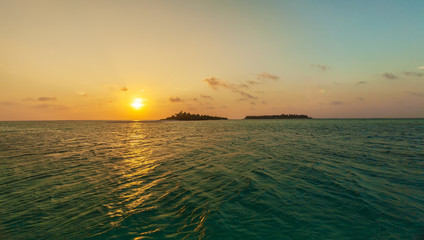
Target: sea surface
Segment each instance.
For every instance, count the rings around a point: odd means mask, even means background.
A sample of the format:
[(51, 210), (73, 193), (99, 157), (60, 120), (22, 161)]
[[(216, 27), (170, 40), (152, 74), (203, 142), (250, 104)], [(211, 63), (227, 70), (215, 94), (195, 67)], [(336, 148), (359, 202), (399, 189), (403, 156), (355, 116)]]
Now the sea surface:
[(314, 119), (310, 120), (245, 120), (178, 122), (51, 121), (39, 122), (0, 122), (0, 239), (424, 239), (424, 119), (325, 120)]

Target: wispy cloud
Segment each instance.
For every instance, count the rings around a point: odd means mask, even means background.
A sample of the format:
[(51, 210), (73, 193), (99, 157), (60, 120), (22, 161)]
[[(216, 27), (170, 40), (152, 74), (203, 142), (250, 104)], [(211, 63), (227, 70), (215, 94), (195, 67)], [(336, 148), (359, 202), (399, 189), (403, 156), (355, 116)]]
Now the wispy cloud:
[(170, 97), (169, 100), (170, 102), (175, 103), (184, 102), (184, 100), (178, 97)]
[(210, 100), (214, 99), (210, 96), (206, 95), (201, 94), (203, 95), (200, 95), (201, 98)]
[(206, 81), (208, 85), (215, 90), (216, 90), (220, 87), (227, 88), (233, 88), (233, 86), (231, 86), (223, 81), (214, 77), (212, 77), (204, 79), (205, 83)]
[(320, 69), (321, 71), (325, 71), (329, 69), (329, 66), (321, 64), (311, 64), (312, 67)]
[(257, 78), (260, 79), (268, 79), (276, 81), (279, 79), (279, 76), (273, 75), (269, 73), (265, 72), (261, 72), (263, 73), (257, 74)]
[(39, 97), (38, 100), (39, 101), (45, 102), (48, 101), (55, 101), (58, 99), (54, 97)]
[(368, 82), (364, 81), (359, 81), (355, 84), (357, 85), (366, 84)]
[(37, 105), (32, 106), (32, 108), (38, 109), (53, 110), (67, 110), (70, 108), (64, 105), (47, 104), (39, 104)]
[(397, 79), (397, 76), (391, 73), (385, 73), (380, 76), (382, 76), (387, 79)]
[(340, 105), (345, 104), (343, 102), (339, 101), (335, 100), (337, 101), (333, 101), (329, 103), (332, 105)]
[(239, 86), (242, 86), (249, 87), (249, 85), (253, 86), (254, 85), (258, 85), (266, 83), (267, 79), (268, 80), (278, 81), (279, 80), (279, 76), (270, 74), (271, 73), (263, 72), (261, 73), (256, 75), (256, 80), (249, 80)]
[(228, 89), (243, 96), (243, 97), (251, 99), (257, 99), (257, 97), (250, 94), (240, 89), (240, 86), (238, 86), (234, 84), (228, 83), (214, 77), (210, 77), (203, 80), (209, 85), (207, 86), (209, 86), (215, 90), (219, 90), (217, 89), (222, 88)]
[(410, 91), (406, 91), (407, 94), (418, 97), (424, 97), (424, 94), (416, 92)]
[(17, 105), (17, 103), (16, 102), (8, 101), (0, 101), (0, 105), (10, 106)]
[(407, 76), (420, 77), (424, 76), (424, 73), (410, 72), (408, 72), (404, 71), (403, 74)]
[(57, 101), (57, 98), (55, 97), (40, 97), (38, 99), (30, 98), (26, 98), (21, 100), (24, 101), (39, 101), (44, 102), (53, 101)]
[(123, 86), (120, 90), (124, 92), (127, 92), (128, 90), (129, 89), (125, 86)]
[(257, 99), (257, 97), (250, 94), (246, 92), (240, 91), (234, 91), (237, 92), (243, 96), (244, 97), (250, 99)]
[(256, 85), (263, 84), (261, 82), (254, 80), (250, 80), (246, 81), (247, 84), (252, 85)]

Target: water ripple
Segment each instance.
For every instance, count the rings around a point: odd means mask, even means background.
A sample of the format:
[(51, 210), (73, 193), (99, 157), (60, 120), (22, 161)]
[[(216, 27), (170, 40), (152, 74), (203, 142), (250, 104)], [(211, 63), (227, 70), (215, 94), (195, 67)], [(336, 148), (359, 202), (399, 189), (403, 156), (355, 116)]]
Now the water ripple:
[(413, 239), (423, 236), (424, 208), (424, 120), (298, 120), (288, 121), (267, 120), (263, 121), (143, 122), (0, 122), (0, 238), (9, 239), (235, 239)]

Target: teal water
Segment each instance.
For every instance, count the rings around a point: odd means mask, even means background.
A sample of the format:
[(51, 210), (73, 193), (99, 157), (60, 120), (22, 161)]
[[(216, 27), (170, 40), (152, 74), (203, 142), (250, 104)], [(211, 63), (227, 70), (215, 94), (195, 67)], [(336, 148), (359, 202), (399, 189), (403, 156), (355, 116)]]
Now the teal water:
[(0, 122), (0, 239), (422, 239), (424, 235), (424, 120), (242, 120), (187, 122), (87, 122), (83, 121), (55, 122)]

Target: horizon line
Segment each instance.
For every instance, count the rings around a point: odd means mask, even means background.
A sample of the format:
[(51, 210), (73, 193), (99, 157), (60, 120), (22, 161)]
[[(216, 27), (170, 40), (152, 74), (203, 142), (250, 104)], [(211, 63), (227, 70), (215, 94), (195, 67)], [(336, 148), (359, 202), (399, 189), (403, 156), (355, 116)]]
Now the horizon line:
[[(371, 120), (376, 119), (374, 120), (383, 119), (381, 120), (387, 119), (387, 120), (391, 119), (395, 120), (396, 119), (424, 119), (424, 117), (320, 117), (316, 118), (312, 117), (311, 119), (255, 119), (233, 118), (229, 118), (225, 120), (255, 120), (253, 121), (262, 120), (355, 120), (355, 119), (359, 120), (363, 119), (364, 120)], [(147, 122), (170, 121), (180, 121), (178, 120), (152, 119), (147, 119), (143, 120), (137, 119), (119, 119), (121, 120), (113, 119), (97, 119), (93, 120), (87, 119), (44, 119), (42, 120), (0, 120), (0, 122), (41, 122), (46, 121), (44, 122), (53, 121), (104, 121), (127, 122)], [(207, 121), (209, 120), (196, 120), (198, 121)], [(217, 120), (212, 120), (215, 121)]]

